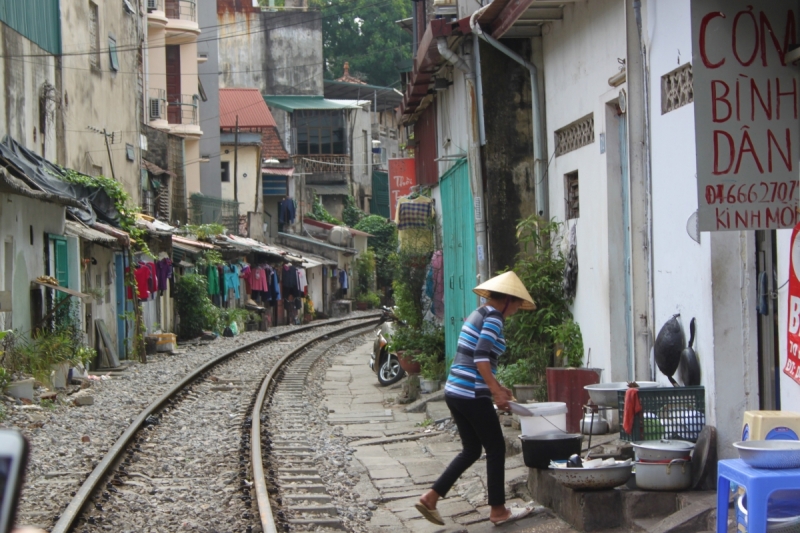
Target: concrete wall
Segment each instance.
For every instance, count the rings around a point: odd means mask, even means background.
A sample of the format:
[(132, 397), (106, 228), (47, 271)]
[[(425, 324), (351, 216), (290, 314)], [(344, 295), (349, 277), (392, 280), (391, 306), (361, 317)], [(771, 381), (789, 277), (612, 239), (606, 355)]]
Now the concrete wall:
[[(359, 205), (362, 209), (367, 202), (360, 202), (366, 197), (372, 197), (372, 165), (379, 160), (379, 155), (372, 153), (372, 135), (371, 126), (374, 115), (368, 102), (366, 102), (363, 108), (347, 111), (346, 118), (347, 134), (351, 148), (352, 163), (351, 182), (351, 192)], [(365, 151), (365, 140), (366, 142), (366, 154)]]
[[(653, 192), (653, 248), (656, 324), (657, 329), (673, 314), (680, 312), (686, 329), (692, 316), (697, 318), (697, 338), (695, 347), (701, 363), (708, 404), (715, 406), (707, 411), (707, 422), (717, 426), (720, 456), (726, 458), (737, 455), (730, 444), (741, 436), (743, 411), (758, 408), (758, 337), (755, 310), (755, 238), (753, 232), (730, 232), (702, 233), (700, 245), (690, 239), (686, 231), (687, 218), (697, 209), (693, 103), (662, 115), (660, 103), (660, 77), (691, 60), (690, 0), (648, 2), (645, 20), (650, 49)], [(785, 351), (785, 336), (779, 335), (779, 347)]]
[(263, 94), (323, 95), (323, 83), (322, 27), (320, 13), (315, 11), (303, 12), (262, 12), (248, 1), (220, 0), (217, 4), (217, 23), (219, 27), (219, 53), (220, 87), (258, 87)]
[[(31, 328), (30, 286), (31, 280), (46, 274), (45, 249), (48, 244), (45, 234), (63, 235), (65, 211), (64, 207), (10, 194), (0, 193), (0, 242), (4, 243), (0, 250), (0, 265), (12, 264), (13, 268), (10, 274), (4, 273), (0, 278), (3, 283), (3, 290), (12, 291), (12, 324), (6, 322), (5, 327), (17, 329), (29, 335)], [(10, 242), (14, 257), (9, 261), (5, 256), (5, 242)], [(6, 279), (12, 280), (11, 288), (7, 286)]]
[[(258, 178), (260, 170), (260, 146), (239, 146), (238, 153), (238, 200), (240, 204), (239, 209), (240, 214), (255, 211), (256, 187), (260, 184)], [(234, 200), (234, 146), (225, 144), (220, 146), (222, 153), (219, 159), (223, 162), (228, 161), (230, 165), (231, 182), (221, 183), (221, 197), (230, 200)]]
[[(485, 127), (487, 142), (484, 151), (486, 175), (485, 180), (488, 217), (491, 222), (488, 234), (492, 270), (501, 270), (514, 264), (518, 250), (515, 228), (519, 220), (535, 213), (535, 182), (533, 174), (532, 117), (530, 77), (529, 71), (501, 52), (481, 42), (481, 62), (483, 83)], [(531, 41), (522, 39), (505, 40), (505, 44), (524, 57), (529, 58), (531, 54)]]
[[(622, 236), (611, 230), (610, 222), (620, 219), (619, 212), (609, 212), (608, 201), (614, 197), (608, 189), (609, 174), (605, 154), (601, 153), (598, 140), (600, 133), (612, 134), (605, 131), (606, 104), (616, 95), (609, 94), (608, 78), (618, 70), (617, 58), (626, 58), (624, 6), (617, 0), (599, 0), (595, 2), (565, 5), (563, 19), (544, 26), (542, 39), (547, 126), (546, 139), (553, 139), (555, 131), (591, 113), (595, 120), (595, 142), (557, 157), (553, 156), (554, 147), (550, 142), (545, 157), (550, 161), (547, 174), (548, 178), (550, 217), (565, 221), (564, 174), (578, 170), (579, 176), (580, 198), (580, 218), (569, 224), (577, 224), (577, 250), (579, 261), (579, 280), (573, 311), (575, 319), (581, 326), (585, 350), (591, 349), (592, 366), (605, 369), (601, 379), (607, 381), (626, 372), (625, 352), (620, 345), (611, 346), (612, 335), (621, 333), (612, 331), (610, 281), (611, 277), (621, 277), (621, 271), (610, 271), (611, 251), (619, 251), (621, 243), (614, 240)], [(527, 126), (530, 110), (522, 119)]]
[[(0, 93), (0, 138), (8, 134), (24, 146), (54, 162), (64, 155), (63, 135), (56, 134), (64, 128), (61, 113), (55, 112), (61, 103), (60, 76), (56, 59), (17, 32), (0, 22), (0, 85), (3, 89)], [(46, 93), (50, 95), (46, 108), (42, 105), (41, 96)], [(45, 131), (41, 131), (42, 116), (47, 116)], [(37, 57), (8, 57), (24, 55)], [(61, 142), (57, 148), (57, 140)]]
[[(139, 129), (142, 97), (141, 72), (136, 48), (143, 34), (141, 21), (138, 16), (127, 12), (122, 2), (97, 2), (99, 21), (99, 70), (90, 66), (90, 56), (86, 54), (64, 55), (62, 59), (63, 91), (60, 95), (65, 125), (66, 156), (60, 162), (66, 166), (91, 174), (101, 173), (112, 177), (112, 162), (115, 176), (136, 203), (140, 202), (140, 150)], [(65, 0), (61, 2), (62, 23), (62, 45), (65, 52), (89, 49), (89, 2), (85, 0)], [(115, 71), (110, 67), (109, 37), (115, 37), (118, 49), (119, 70)], [(110, 162), (107, 154), (104, 136), (93, 131), (89, 127), (114, 133)], [(134, 156), (132, 161), (126, 158), (126, 143), (133, 146)]]
[(323, 292), (323, 283), (324, 279), (323, 274), (323, 266), (306, 269), (306, 276), (309, 287), (308, 288), (308, 294), (313, 304), (316, 311), (324, 311)]
[(209, 196), (221, 197), (220, 168), (220, 146), (219, 139), (216, 134), (219, 130), (219, 64), (217, 15), (215, 2), (199, 2), (198, 7), (198, 23), (203, 30), (202, 37), (197, 44), (198, 54), (207, 54), (208, 60), (198, 65), (199, 76), (207, 98), (205, 102), (201, 101), (199, 105), (201, 122), (201, 128), (206, 134), (200, 141), (200, 153), (203, 160), (200, 164), (200, 185), (202, 193)]

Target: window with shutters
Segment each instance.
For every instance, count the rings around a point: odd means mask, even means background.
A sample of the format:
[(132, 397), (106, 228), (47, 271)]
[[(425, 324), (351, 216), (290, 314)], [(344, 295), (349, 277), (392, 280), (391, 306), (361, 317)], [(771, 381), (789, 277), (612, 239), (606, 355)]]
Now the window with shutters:
[(345, 138), (345, 131), (343, 115), (340, 110), (333, 111), (321, 110), (299, 110), (293, 113), (295, 124), (298, 155), (329, 154), (347, 154)]
[(90, 47), (89, 54), (90, 65), (93, 71), (100, 71), (99, 37), (100, 33), (99, 28), (99, 16), (98, 7), (96, 3), (89, 1), (89, 43)]
[(565, 175), (566, 218), (567, 219), (576, 219), (580, 217), (579, 206), (579, 177), (578, 170)]

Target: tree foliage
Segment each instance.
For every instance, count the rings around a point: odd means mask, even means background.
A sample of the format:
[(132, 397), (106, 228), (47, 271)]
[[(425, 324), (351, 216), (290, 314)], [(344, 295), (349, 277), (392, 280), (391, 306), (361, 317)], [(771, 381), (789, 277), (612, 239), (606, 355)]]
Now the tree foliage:
[(323, 46), (326, 63), (326, 77), (333, 79), (342, 76), (344, 63), (349, 62), (351, 75), (361, 78), (365, 83), (381, 86), (391, 86), (399, 81), (397, 64), (411, 58), (411, 37), (394, 22), (410, 17), (412, 4), (406, 0), (390, 0), (379, 2), (372, 0), (311, 0), (310, 5), (321, 7), (323, 14)]
[(384, 218), (378, 215), (368, 215), (362, 219), (355, 225), (354, 229), (366, 232), (372, 235), (368, 241), (369, 248), (375, 251), (375, 259), (377, 283), (378, 287), (383, 287), (390, 286), (394, 277), (393, 265), (389, 257), (397, 250), (397, 233), (396, 226)]

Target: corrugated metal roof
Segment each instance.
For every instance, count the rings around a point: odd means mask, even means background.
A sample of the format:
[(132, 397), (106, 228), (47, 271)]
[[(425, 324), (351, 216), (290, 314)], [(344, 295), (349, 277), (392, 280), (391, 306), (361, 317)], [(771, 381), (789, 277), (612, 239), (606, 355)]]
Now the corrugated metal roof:
[(356, 108), (360, 106), (337, 102), (327, 99), (322, 96), (306, 96), (294, 95), (290, 96), (280, 95), (265, 95), (263, 98), (268, 105), (288, 112), (293, 112), (297, 110), (326, 110), (349, 109)]
[(220, 128), (236, 128), (236, 116), (238, 115), (240, 130), (246, 128), (259, 128), (278, 127), (258, 88), (228, 88), (219, 90)]
[(117, 239), (111, 236), (99, 231), (70, 220), (65, 220), (65, 231), (67, 234), (76, 236), (88, 241), (109, 244), (113, 244), (117, 243)]

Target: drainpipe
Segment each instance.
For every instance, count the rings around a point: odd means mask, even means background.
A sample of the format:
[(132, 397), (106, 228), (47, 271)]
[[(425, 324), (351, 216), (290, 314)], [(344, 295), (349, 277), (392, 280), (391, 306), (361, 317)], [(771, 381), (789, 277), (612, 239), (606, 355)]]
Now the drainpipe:
[(482, 102), (477, 98), (476, 83), (476, 74), (470, 63), (449, 49), (446, 37), (439, 37), (437, 41), (438, 51), (445, 59), (465, 74), (467, 93), (469, 101), (470, 120), (468, 157), (471, 186), (474, 198), (475, 228), (476, 236), (478, 276), (477, 284), (489, 279), (486, 222), (484, 211), (484, 192), (480, 150), (480, 127), (476, 129), (476, 122), (480, 126), (482, 115)]
[(492, 46), (528, 69), (530, 73), (532, 96), (533, 147), (534, 163), (534, 176), (536, 184), (536, 206), (537, 214), (545, 219), (549, 219), (548, 206), (546, 199), (546, 185), (544, 181), (544, 174), (543, 145), (544, 133), (540, 113), (540, 98), (538, 82), (538, 70), (536, 66), (508, 48), (490, 35), (485, 34), (476, 21), (478, 17), (489, 5), (476, 11), (470, 18), (470, 26), (473, 32)]

